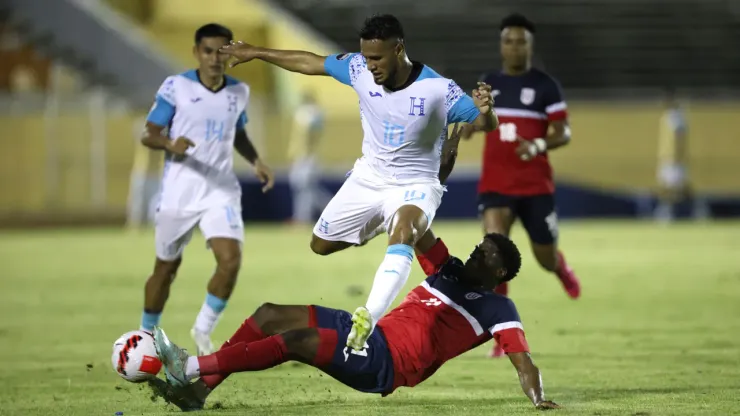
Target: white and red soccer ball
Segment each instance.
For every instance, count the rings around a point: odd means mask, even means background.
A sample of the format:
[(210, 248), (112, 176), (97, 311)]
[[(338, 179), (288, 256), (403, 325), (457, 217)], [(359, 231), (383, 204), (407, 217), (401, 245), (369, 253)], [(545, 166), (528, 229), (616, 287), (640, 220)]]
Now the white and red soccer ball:
[(112, 356), (112, 364), (115, 371), (124, 379), (131, 382), (142, 382), (155, 377), (160, 371), (162, 364), (157, 355), (152, 335), (143, 331), (138, 330), (128, 332), (124, 334), (114, 342)]

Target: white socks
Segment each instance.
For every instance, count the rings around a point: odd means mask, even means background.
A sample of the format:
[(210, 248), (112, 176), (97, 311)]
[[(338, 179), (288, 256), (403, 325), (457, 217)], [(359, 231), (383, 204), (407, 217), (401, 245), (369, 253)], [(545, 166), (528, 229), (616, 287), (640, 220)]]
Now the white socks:
[(206, 335), (210, 335), (215, 327), (217, 322), (226, 306), (227, 301), (219, 298), (209, 293), (208, 293), (201, 309), (195, 321), (194, 329), (198, 332)]
[(200, 376), (200, 368), (199, 364), (198, 357), (192, 356), (188, 358), (185, 371), (187, 379), (191, 380)]
[(367, 300), (366, 307), (372, 316), (373, 320), (373, 328), (398, 295), (408, 279), (411, 269), (414, 252), (413, 247), (403, 244), (389, 245), (384, 259), (376, 273), (371, 291)]

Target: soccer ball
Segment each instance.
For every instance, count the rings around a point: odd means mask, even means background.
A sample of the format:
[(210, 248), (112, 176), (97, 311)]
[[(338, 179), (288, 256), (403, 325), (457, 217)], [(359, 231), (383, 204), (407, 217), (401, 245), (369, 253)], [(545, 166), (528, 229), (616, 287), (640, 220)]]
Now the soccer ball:
[(143, 331), (129, 331), (116, 340), (113, 346), (112, 359), (112, 365), (115, 371), (125, 380), (136, 383), (145, 381), (154, 378), (160, 371), (162, 364), (157, 355), (152, 335)]

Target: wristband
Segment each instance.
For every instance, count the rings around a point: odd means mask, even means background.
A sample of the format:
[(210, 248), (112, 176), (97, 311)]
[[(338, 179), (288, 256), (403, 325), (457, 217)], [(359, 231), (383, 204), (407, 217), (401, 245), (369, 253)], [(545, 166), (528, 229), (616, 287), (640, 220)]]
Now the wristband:
[(547, 143), (545, 139), (539, 138), (537, 138), (533, 140), (533, 144), (534, 144), (537, 150), (537, 153), (542, 153), (546, 151), (547, 149)]

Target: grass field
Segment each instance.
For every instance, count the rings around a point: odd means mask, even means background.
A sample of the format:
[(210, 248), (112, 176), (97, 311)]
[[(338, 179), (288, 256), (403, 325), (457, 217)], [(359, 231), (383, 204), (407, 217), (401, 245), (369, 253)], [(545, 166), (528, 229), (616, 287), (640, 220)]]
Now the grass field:
[[(517, 302), (535, 359), (542, 371), (548, 396), (565, 407), (561, 414), (608, 415), (740, 415), (740, 224), (680, 225), (670, 228), (632, 222), (574, 222), (562, 224), (562, 247), (583, 281), (583, 298), (573, 302), (564, 295), (556, 279), (536, 267), (521, 229), (514, 234), (525, 256), (525, 266), (512, 286), (512, 298)], [(138, 327), (145, 279), (153, 262), (152, 234), (130, 235), (118, 230), (0, 232), (0, 414), (27, 415), (141, 415), (170, 414), (178, 409), (150, 399), (147, 389), (122, 381), (110, 367), (111, 344), (120, 334)], [(309, 367), (287, 364), (267, 372), (235, 375), (214, 393), (206, 414), (344, 415), (529, 414), (536, 413), (522, 393), (509, 361), (484, 359), (488, 344), (446, 364), (433, 378), (413, 389), (402, 389), (387, 398), (357, 393)], [(261, 302), (322, 304), (350, 310), (364, 302), (365, 295), (351, 295), (347, 287), (358, 284), (367, 290), (383, 252), (383, 240), (325, 258), (312, 255), (307, 244), (310, 231), (275, 227), (247, 227), (241, 280), (213, 337), (221, 343)], [(188, 332), (203, 300), (206, 283), (214, 264), (199, 237), (190, 245), (161, 323), (173, 339), (191, 348)], [(441, 223), (434, 226), (455, 253), (465, 257), (480, 236), (476, 223)], [(415, 266), (408, 288), (422, 280), (420, 268)]]

